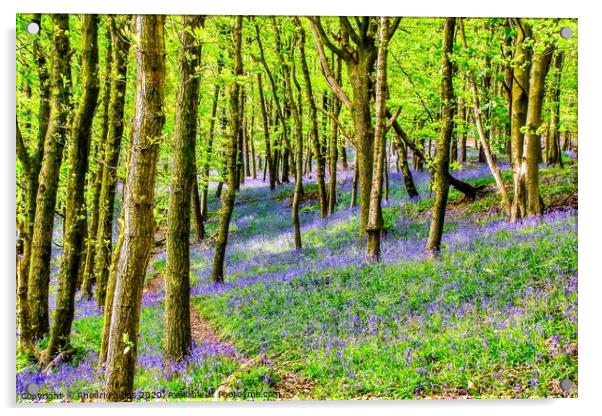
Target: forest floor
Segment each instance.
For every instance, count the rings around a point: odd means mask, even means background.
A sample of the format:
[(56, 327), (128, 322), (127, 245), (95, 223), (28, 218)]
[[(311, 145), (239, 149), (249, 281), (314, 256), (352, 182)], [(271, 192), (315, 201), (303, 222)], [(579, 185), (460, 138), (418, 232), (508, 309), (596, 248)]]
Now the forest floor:
[[(264, 181), (247, 179), (237, 196), (226, 260), (226, 283), (218, 286), (210, 281), (213, 250), (209, 243), (191, 246), (193, 352), (184, 363), (165, 363), (162, 356), (163, 311), (165, 252), (160, 250), (151, 258), (143, 299), (135, 386), (138, 400), (274, 399), (576, 397), (576, 389), (562, 390), (559, 383), (565, 379), (577, 382), (577, 170), (575, 161), (568, 161), (566, 168), (542, 168), (542, 196), (547, 208), (544, 219), (511, 224), (504, 220), (487, 165), (467, 165), (453, 175), (474, 185), (487, 185), (482, 195), (474, 202), (465, 201), (457, 191), (451, 190), (444, 231), (442, 256), (436, 261), (424, 254), (432, 203), (426, 173), (413, 172), (421, 199), (409, 200), (398, 172), (390, 175), (389, 198), (383, 209), (386, 232), (382, 243), (383, 263), (367, 266), (364, 259), (365, 240), (359, 237), (359, 207), (349, 208), (352, 171), (340, 175), (339, 198), (335, 214), (320, 220), (317, 200), (307, 197), (301, 208), (303, 250), (294, 250), (290, 217), (291, 183), (270, 192)], [(62, 392), (66, 400), (81, 400), (80, 392), (99, 392), (103, 382), (95, 370), (103, 317), (92, 301), (77, 301), (72, 343), (76, 353), (72, 360), (47, 373), (17, 356), (17, 393), (32, 381), (43, 387), (41, 392)], [(218, 202), (212, 197), (207, 232), (211, 236), (217, 228)], [(316, 184), (305, 177), (305, 192), (311, 196)], [(61, 250), (55, 250), (53, 261), (57, 265)], [(511, 183), (511, 173), (505, 168), (506, 183)]]

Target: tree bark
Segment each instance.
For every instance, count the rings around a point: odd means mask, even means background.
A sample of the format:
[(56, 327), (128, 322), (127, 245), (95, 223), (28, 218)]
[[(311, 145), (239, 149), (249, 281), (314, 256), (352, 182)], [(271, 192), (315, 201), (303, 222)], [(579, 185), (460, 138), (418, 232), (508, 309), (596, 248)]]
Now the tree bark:
[(520, 220), (526, 213), (525, 194), (524, 181), (524, 173), (522, 170), (522, 166), (524, 142), (524, 134), (522, 130), (525, 124), (527, 112), (529, 91), (529, 74), (531, 62), (531, 54), (530, 49), (524, 42), (532, 37), (531, 29), (529, 25), (517, 18), (518, 19), (512, 19), (512, 23), (517, 33), (515, 44), (513, 76), (512, 92), (511, 123), (511, 161), (513, 172), (514, 191), (511, 217), (512, 221)]
[(380, 18), (380, 30), (377, 60), (375, 111), (375, 116), (376, 122), (375, 126), (373, 172), (372, 177), (373, 179), (371, 189), (369, 205), (369, 215), (367, 227), (367, 241), (366, 258), (369, 263), (374, 263), (380, 261), (381, 255), (380, 242), (380, 238), (383, 228), (383, 221), (381, 204), (382, 194), (383, 171), (385, 170), (384, 163), (386, 159), (385, 151), (386, 149), (385, 126), (386, 116), (386, 105), (385, 107), (387, 89), (386, 80), (388, 39), (389, 35), (389, 20), (385, 17)]
[[(36, 201), (39, 184), (39, 175), (42, 164), (45, 140), (48, 128), (50, 115), (50, 98), (51, 90), (50, 79), (46, 59), (46, 54), (42, 47), (39, 36), (35, 36), (32, 43), (33, 57), (38, 78), (38, 89), (39, 99), (37, 120), (38, 124), (38, 132), (32, 152), (28, 152), (17, 122), (17, 155), (21, 162), (25, 173), (25, 207), (26, 213), (24, 223), (20, 229), (19, 238), (22, 242), (22, 252), (17, 267), (17, 309), (19, 338), (17, 346), (18, 351), (28, 355), (33, 353), (33, 342), (30, 327), (28, 296), (28, 280), (32, 247), (32, 240), (36, 211)], [(31, 19), (32, 23), (37, 23), (41, 28), (41, 14), (34, 14)]]
[(542, 106), (545, 89), (545, 80), (554, 50), (553, 44), (549, 44), (543, 51), (534, 53), (529, 82), (529, 98), (526, 122), (525, 148), (527, 153), (524, 156), (521, 170), (525, 171), (526, 214), (528, 217), (533, 216), (539, 216), (543, 215), (543, 202), (539, 190), (539, 164), (541, 156), (541, 135), (538, 131), (541, 124), (541, 118)]
[(105, 392), (108, 401), (130, 401), (133, 393), (133, 383), (137, 352), (139, 320), (143, 283), (154, 238), (155, 224), (153, 211), (156, 167), (163, 125), (165, 120), (163, 103), (165, 70), (165, 52), (163, 35), (165, 17), (158, 15), (135, 16), (134, 32), (139, 41), (136, 51), (137, 74), (136, 105), (132, 137), (131, 153), (124, 195), (124, 239), (117, 266), (115, 290), (109, 335), (105, 380)]
[(449, 169), (449, 160), (451, 137), (453, 133), (453, 119), (455, 103), (453, 87), (453, 69), (450, 58), (453, 48), (456, 17), (446, 18), (443, 42), (443, 52), (441, 60), (441, 65), (443, 73), (441, 88), (442, 108), (441, 115), (441, 132), (437, 144), (434, 166), (434, 177), (435, 199), (432, 211), (431, 221), (426, 250), (437, 256), (440, 250), (449, 186), (449, 180), (447, 176)]
[(127, 82), (127, 63), (130, 44), (125, 33), (125, 28), (129, 16), (110, 16), (109, 23), (111, 34), (113, 53), (112, 77), (110, 90), (109, 121), (107, 140), (105, 145), (104, 162), (101, 190), (99, 200), (99, 214), (94, 263), (94, 273), (97, 285), (96, 290), (97, 306), (102, 307), (105, 303), (105, 296), (111, 256), (114, 203), (117, 183), (117, 170), (124, 125), (124, 110)]
[(191, 345), (190, 302), (190, 274), (189, 251), (192, 178), (195, 173), (195, 149), (200, 81), (195, 71), (201, 64), (201, 48), (194, 36), (194, 31), (204, 26), (205, 16), (183, 16), (178, 69), (179, 78), (176, 102), (175, 128), (173, 142), (173, 157), (168, 214), (165, 316), (164, 352), (167, 359), (176, 361), (182, 359), (188, 355)]
[(51, 54), (52, 68), (50, 81), (51, 89), (51, 114), (48, 128), (44, 144), (44, 154), (39, 175), (39, 183), (37, 192), (35, 216), (32, 232), (32, 246), (30, 264), (28, 276), (28, 301), (32, 338), (41, 339), (49, 331), (48, 299), (52, 236), (60, 166), (68, 131), (69, 117), (71, 110), (71, 78), (69, 33), (69, 15), (57, 14), (52, 16), (52, 28), (53, 45)]
[[(235, 199), (236, 179), (236, 152), (237, 140), (241, 128), (239, 103), (240, 87), (238, 83), (234, 82), (228, 85), (230, 132), (229, 130), (226, 146), (226, 169), (228, 173), (228, 185), (223, 198), (223, 206), (221, 214), (219, 231), (215, 247), (215, 253), (212, 274), (212, 280), (217, 283), (223, 283), (224, 279), (224, 263), (230, 222), (234, 206)], [(234, 65), (233, 72), (234, 76), (241, 76), (243, 72), (241, 52), (242, 42), (242, 16), (236, 16), (236, 21), (233, 34), (233, 46), (234, 44), (233, 57)]]
[(50, 360), (61, 350), (68, 346), (74, 313), (75, 293), (77, 288), (79, 267), (84, 249), (84, 236), (86, 223), (84, 187), (88, 165), (93, 121), (100, 87), (98, 75), (98, 15), (88, 14), (82, 14), (82, 33), (81, 44), (83, 93), (73, 121), (70, 138), (71, 142), (68, 148), (68, 160), (70, 171), (67, 187), (67, 192), (64, 239), (57, 293), (55, 314), (45, 358)]
[[(105, 59), (105, 74), (103, 82), (104, 87), (103, 98), (102, 97), (103, 111), (101, 121), (101, 133), (97, 143), (95, 151), (91, 150), (96, 160), (96, 167), (92, 175), (89, 185), (92, 189), (92, 199), (88, 215), (90, 219), (88, 224), (88, 228), (86, 240), (86, 246), (85, 263), (81, 293), (88, 299), (92, 299), (93, 295), (92, 287), (95, 282), (94, 269), (94, 263), (96, 243), (96, 237), (98, 232), (99, 212), (99, 204), (104, 166), (104, 153), (108, 132), (111, 77), (112, 67), (112, 45), (110, 23), (106, 29), (107, 37), (107, 43)], [(108, 24), (108, 17), (103, 18)]]

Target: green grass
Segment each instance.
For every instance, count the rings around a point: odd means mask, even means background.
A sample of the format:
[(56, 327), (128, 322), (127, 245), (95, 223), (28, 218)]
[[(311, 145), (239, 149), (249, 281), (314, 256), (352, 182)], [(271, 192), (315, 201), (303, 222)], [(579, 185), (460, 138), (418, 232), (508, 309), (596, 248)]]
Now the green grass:
[[(271, 354), (281, 354), (288, 366), (316, 383), (312, 395), (316, 398), (352, 398), (367, 394), (392, 398), (408, 398), (418, 396), (454, 396), (466, 394), (476, 397), (549, 397), (555, 380), (567, 377), (577, 380), (577, 359), (570, 354), (555, 354), (545, 345), (552, 336), (558, 336), (563, 344), (576, 343), (576, 324), (567, 320), (562, 313), (567, 304), (576, 303), (576, 293), (565, 294), (565, 278), (576, 273), (576, 236), (572, 231), (556, 235), (553, 227), (541, 223), (518, 233), (546, 236), (532, 242), (512, 243), (512, 233), (503, 231), (475, 244), (471, 251), (460, 251), (445, 255), (437, 262), (428, 260), (396, 266), (384, 266), (330, 270), (308, 275), (280, 285), (246, 287), (213, 297), (205, 297), (196, 301), (205, 315), (215, 321), (225, 334), (251, 356), (265, 350)], [(349, 315), (356, 315), (367, 329), (360, 331), (346, 327)], [(461, 316), (457, 311), (467, 308)]]

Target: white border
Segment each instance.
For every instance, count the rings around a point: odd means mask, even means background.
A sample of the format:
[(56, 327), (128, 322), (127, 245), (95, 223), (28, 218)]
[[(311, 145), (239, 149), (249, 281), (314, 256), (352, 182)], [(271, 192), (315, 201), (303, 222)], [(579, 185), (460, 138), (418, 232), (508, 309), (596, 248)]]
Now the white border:
[[(372, 411), (380, 413), (461, 414), (482, 414), (501, 415), (531, 413), (551, 415), (590, 414), (594, 408), (601, 408), (599, 401), (602, 372), (600, 356), (602, 352), (601, 333), (602, 276), (598, 260), (602, 233), (600, 217), (601, 199), (600, 168), (602, 153), (600, 120), (602, 116), (600, 48), (602, 17), (592, 1), (552, 1), (530, 2), (526, 0), (480, 1), (458, 0), (401, 1), (369, 0), (303, 0), (293, 1), (271, 0), (190, 0), (169, 1), (149, 0), (105, 0), (101, 2), (57, 0), (45, 1), (22, 0), (18, 2), (4, 1), (1, 6), (2, 32), (2, 50), (0, 70), (3, 96), (0, 100), (0, 115), (2, 119), (2, 141), (0, 169), (3, 201), (0, 205), (4, 235), (0, 238), (3, 270), (1, 293), (4, 297), (1, 333), (2, 365), (0, 372), (0, 393), (3, 405), (12, 413), (19, 410), (14, 404), (14, 321), (15, 289), (14, 285), (15, 151), (14, 131), (15, 97), (15, 14), (19, 12), (211, 14), (345, 15), (464, 16), (579, 17), (579, 206), (579, 398), (560, 400), (502, 400), (498, 401), (446, 402), (439, 401), (361, 402), (240, 403), (207, 404), (193, 412), (268, 414), (306, 414), (313, 411), (322, 414), (340, 411), (349, 414), (363, 414)], [(75, 407), (71, 406), (53, 407), (20, 408), (27, 414), (51, 413), (61, 415), (82, 413), (107, 414), (101, 406)], [(141, 406), (134, 408), (122, 405), (113, 406), (111, 413), (124, 414), (143, 411), (154, 414), (173, 414), (174, 410), (193, 410), (186, 404), (160, 408), (154, 407), (143, 410)]]

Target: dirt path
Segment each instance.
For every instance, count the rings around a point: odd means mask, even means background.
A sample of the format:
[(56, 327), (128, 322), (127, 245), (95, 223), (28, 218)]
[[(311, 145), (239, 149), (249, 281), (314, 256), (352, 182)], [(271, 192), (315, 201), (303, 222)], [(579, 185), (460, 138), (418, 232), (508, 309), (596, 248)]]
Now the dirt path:
[[(284, 370), (288, 362), (273, 362), (267, 356), (261, 355), (252, 358), (240, 357), (238, 369), (223, 381), (216, 390), (214, 398), (218, 398), (220, 393), (226, 393), (232, 390), (240, 375), (257, 365), (261, 364), (268, 365), (277, 380), (271, 387), (278, 400), (297, 400), (310, 397), (315, 384), (295, 373)], [(221, 344), (236, 349), (229, 341), (223, 339), (213, 327), (210, 322), (202, 317), (195, 306), (191, 304), (190, 310), (191, 332), (192, 338), (199, 343)], [(144, 282), (143, 294), (157, 294), (165, 287), (164, 276), (157, 272), (153, 277)]]

